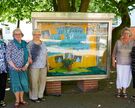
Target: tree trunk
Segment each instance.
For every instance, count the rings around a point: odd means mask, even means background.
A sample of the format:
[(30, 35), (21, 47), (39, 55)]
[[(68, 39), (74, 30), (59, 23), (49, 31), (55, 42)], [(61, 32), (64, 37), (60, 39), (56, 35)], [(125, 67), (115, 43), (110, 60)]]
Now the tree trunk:
[(60, 0), (56, 1), (58, 2), (58, 12), (70, 12), (70, 7), (69, 0)]
[(20, 20), (17, 20), (17, 28), (20, 28)]
[(58, 11), (58, 6), (56, 0), (53, 0), (53, 5), (55, 13), (56, 12)]
[[(75, 6), (76, 2), (79, 2), (76, 0), (53, 0), (54, 11), (57, 12), (76, 12), (76, 10), (77, 10)], [(81, 2), (79, 12), (87, 12), (89, 6), (90, 0), (81, 0)]]
[(75, 0), (72, 0), (71, 8), (71, 12), (75, 12), (76, 11), (75, 4)]
[(80, 7), (79, 12), (87, 12), (89, 6), (90, 0), (81, 0), (81, 3)]
[[(125, 27), (130, 27), (131, 25), (131, 21), (128, 11), (128, 9), (122, 8), (121, 9), (121, 13), (125, 12), (124, 13), (121, 17), (122, 22), (121, 23), (120, 25), (112, 30), (112, 49), (113, 49), (116, 41), (120, 38), (121, 30)], [(123, 9), (123, 10), (122, 11), (122, 9)], [(125, 10), (126, 11), (124, 11), (124, 10)]]

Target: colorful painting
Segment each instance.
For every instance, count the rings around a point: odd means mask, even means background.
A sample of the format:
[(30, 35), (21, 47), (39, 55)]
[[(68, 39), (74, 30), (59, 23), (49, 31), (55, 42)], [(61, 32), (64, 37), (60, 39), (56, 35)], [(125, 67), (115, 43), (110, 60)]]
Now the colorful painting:
[(38, 28), (42, 30), (42, 39), (46, 45), (48, 50), (49, 62), (49, 69), (48, 76), (60, 76), (79, 75), (98, 75), (107, 74), (106, 71), (106, 67), (105, 65), (101, 65), (104, 60), (105, 62), (106, 57), (103, 57), (104, 54), (106, 50), (107, 45), (108, 29), (108, 23), (99, 23), (95, 22), (91, 23), (71, 23), (63, 22), (59, 23), (53, 22), (40, 22), (37, 24)]

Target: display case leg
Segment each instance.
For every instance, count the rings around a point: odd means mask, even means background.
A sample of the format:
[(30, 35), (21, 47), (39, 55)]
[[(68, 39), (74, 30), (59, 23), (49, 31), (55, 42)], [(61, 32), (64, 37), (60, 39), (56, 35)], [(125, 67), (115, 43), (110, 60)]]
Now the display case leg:
[(77, 85), (81, 91), (86, 92), (90, 92), (88, 91), (94, 90), (98, 88), (98, 80), (81, 80), (77, 82)]
[(46, 87), (46, 93), (47, 95), (51, 95), (60, 96), (61, 94), (61, 81), (53, 81), (51, 82), (47, 82)]

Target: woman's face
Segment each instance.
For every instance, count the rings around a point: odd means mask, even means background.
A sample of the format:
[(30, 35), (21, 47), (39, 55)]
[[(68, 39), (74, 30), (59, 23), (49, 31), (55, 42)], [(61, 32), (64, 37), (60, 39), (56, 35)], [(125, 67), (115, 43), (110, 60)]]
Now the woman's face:
[(129, 39), (130, 35), (130, 32), (126, 30), (126, 31), (123, 32), (122, 37), (124, 39)]
[(15, 39), (20, 42), (22, 39), (22, 33), (19, 31), (15, 31), (14, 36)]
[(40, 32), (35, 32), (33, 35), (33, 40), (40, 40), (41, 34)]

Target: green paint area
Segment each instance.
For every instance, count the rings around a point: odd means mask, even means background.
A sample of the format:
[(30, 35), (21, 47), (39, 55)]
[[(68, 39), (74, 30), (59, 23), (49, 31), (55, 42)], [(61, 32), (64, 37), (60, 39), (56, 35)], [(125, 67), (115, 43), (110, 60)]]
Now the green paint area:
[(50, 70), (49, 69), (48, 76), (66, 76), (81, 75), (101, 75), (108, 74), (105, 72), (107, 71), (98, 67), (90, 67), (88, 68), (72, 68), (72, 70), (71, 71), (67, 71), (67, 69), (65, 68), (57, 68)]

